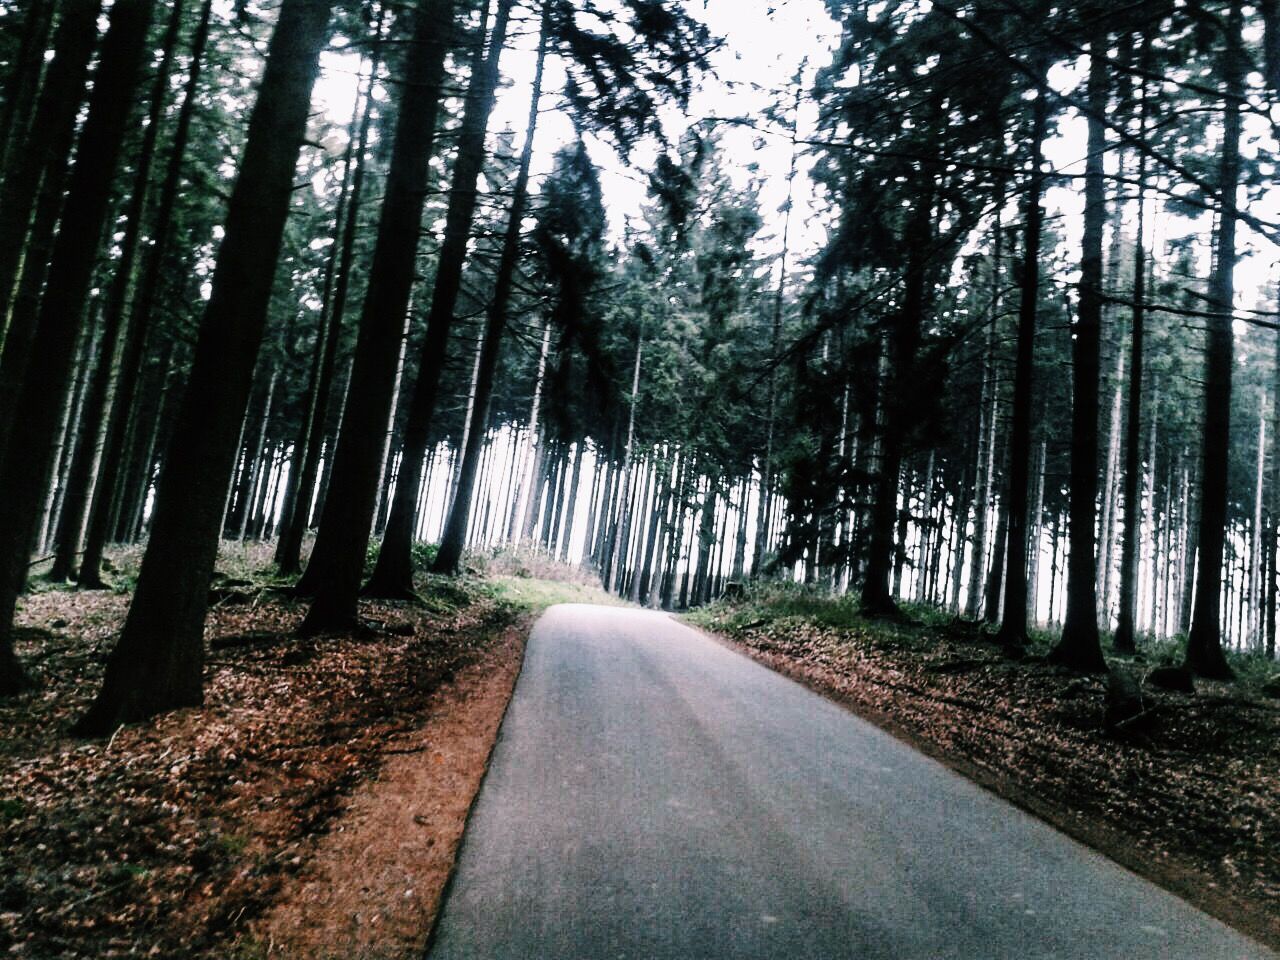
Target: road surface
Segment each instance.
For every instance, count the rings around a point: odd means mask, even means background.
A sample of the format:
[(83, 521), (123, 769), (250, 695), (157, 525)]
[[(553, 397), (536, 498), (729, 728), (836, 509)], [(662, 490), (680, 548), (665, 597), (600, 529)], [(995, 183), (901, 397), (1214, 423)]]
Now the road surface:
[(532, 632), (523, 669), (464, 841), (458, 868), (429, 955), (432, 960), (673, 960), (844, 958), (871, 960), (1039, 958), (1206, 960), (1275, 956), (1204, 914), (1002, 801), (850, 713), (659, 613), (568, 604), (548, 610)]

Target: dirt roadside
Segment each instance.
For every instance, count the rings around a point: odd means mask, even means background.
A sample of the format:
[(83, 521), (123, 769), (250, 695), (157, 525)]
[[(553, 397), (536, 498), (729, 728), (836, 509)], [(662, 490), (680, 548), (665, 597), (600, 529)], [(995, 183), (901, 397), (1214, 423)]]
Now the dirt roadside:
[[(119, 730), (107, 741), (78, 741), (65, 734), (98, 687), (105, 658), (128, 603), (126, 595), (53, 590), (26, 598), (19, 652), (39, 680), (36, 690), (0, 704), (0, 954), (29, 958), (141, 956), (196, 958), (418, 957), (522, 659), (524, 638), (542, 603), (525, 602), (492, 583), (477, 581), (429, 586), (426, 606), (367, 603), (361, 613), (390, 629), (303, 641), (292, 633), (306, 607), (267, 589), (229, 590), (209, 616), (206, 705)], [(542, 591), (551, 602), (560, 588), (548, 584)]]

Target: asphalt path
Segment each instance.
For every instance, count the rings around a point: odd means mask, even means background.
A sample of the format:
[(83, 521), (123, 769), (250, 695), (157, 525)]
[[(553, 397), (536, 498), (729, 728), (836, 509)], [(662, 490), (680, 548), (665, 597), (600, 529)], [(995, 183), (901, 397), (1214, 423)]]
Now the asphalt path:
[(644, 960), (850, 958), (869, 960), (1044, 958), (1191, 960), (1276, 957), (1221, 923), (1061, 834), (832, 703), (657, 612), (568, 604), (548, 610), (531, 634), (523, 669), (470, 823), (429, 957), (433, 960)]

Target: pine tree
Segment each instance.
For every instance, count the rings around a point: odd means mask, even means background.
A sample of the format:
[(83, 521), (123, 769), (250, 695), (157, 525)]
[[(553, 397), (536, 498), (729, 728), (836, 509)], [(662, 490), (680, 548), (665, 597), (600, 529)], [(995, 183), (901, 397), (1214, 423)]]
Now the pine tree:
[(203, 702), (203, 630), (229, 480), (267, 314), (298, 156), (306, 130), (311, 94), (328, 31), (330, 6), (319, 0), (283, 0), (269, 47), (236, 181), (227, 210), (225, 230), (187, 384), (157, 492), (150, 538), (123, 632), (110, 657), (101, 692), (75, 728), (80, 735), (103, 735), (122, 723), (139, 720), (175, 708)]

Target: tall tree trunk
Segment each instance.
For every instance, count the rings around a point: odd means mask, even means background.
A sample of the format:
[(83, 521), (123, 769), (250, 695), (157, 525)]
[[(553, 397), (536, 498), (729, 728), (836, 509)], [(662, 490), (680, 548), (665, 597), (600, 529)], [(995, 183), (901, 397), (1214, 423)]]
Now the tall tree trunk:
[[(527, 204), (531, 162), (538, 120), (549, 31), (550, 4), (544, 1), (536, 67), (525, 134), (509, 217), (494, 283), (494, 290), (488, 310), (474, 391), (472, 416), (463, 455), (458, 487), (433, 567), (433, 572), (452, 575), (457, 572), (465, 545), (465, 534), (473, 497), (475, 477), (495, 380), (521, 246), (521, 229)], [(554, 549), (548, 540), (549, 551)]]
[(44, 513), (36, 542), (39, 551), (44, 552), (57, 527), (66, 482), (70, 467), (70, 454), (82, 427), (82, 413), (87, 383), (97, 366), (94, 361), (98, 353), (101, 326), (95, 304), (91, 304), (89, 321), (83, 325), (78, 337), (74, 380), (64, 399), (58, 429), (59, 442), (53, 457), (53, 467), (45, 501)]
[(1107, 36), (1104, 28), (1095, 26), (1090, 42), (1090, 65), (1086, 91), (1089, 105), (1084, 227), (1078, 309), (1073, 343), (1069, 553), (1066, 614), (1061, 638), (1049, 654), (1051, 661), (1082, 671), (1105, 672), (1106, 666), (1099, 639), (1096, 587), (1095, 521), (1098, 478), (1098, 411), (1102, 293), (1102, 235), (1107, 212), (1104, 179), (1105, 128), (1103, 119), (1108, 101)]
[(1197, 575), (1200, 562), (1199, 525), (1192, 520), (1199, 514), (1199, 492), (1202, 488), (1199, 483), (1192, 483), (1191, 467), (1184, 462), (1182, 477), (1182, 498), (1180, 512), (1181, 530), (1179, 540), (1184, 546), (1180, 556), (1180, 591), (1177, 622), (1175, 632), (1182, 632), (1189, 628), (1192, 618), (1197, 581)]
[(1114, 554), (1116, 519), (1116, 503), (1120, 488), (1118, 479), (1121, 468), (1121, 434), (1124, 391), (1124, 347), (1122, 343), (1117, 345), (1114, 378), (1115, 387), (1107, 435), (1107, 449), (1100, 500), (1101, 514), (1099, 519), (1098, 574), (1097, 592), (1099, 609), (1099, 629), (1104, 631), (1110, 628), (1111, 614), (1112, 559)]
[(45, 486), (53, 463), (61, 399), (67, 388), (78, 334), (89, 297), (93, 271), (109, 209), (112, 180), (117, 167), (142, 63), (153, 0), (116, 0), (102, 48), (96, 82), (83, 129), (60, 228), (51, 257), (46, 291), (41, 303), (31, 358), (14, 413), (12, 430), (0, 470), (0, 694), (21, 687), (23, 674), (12, 652), (12, 626), (18, 587), (25, 573)]
[(226, 494), (240, 428), (263, 335), (299, 151), (303, 141), (320, 54), (327, 37), (330, 5), (322, 0), (283, 0), (249, 126), (240, 169), (227, 209), (226, 224), (192, 366), (156, 494), (151, 535), (122, 635), (108, 662), (102, 691), (75, 729), (82, 735), (102, 735), (124, 722), (140, 720), (169, 709), (200, 704), (203, 698), (203, 631)]
[(171, 150), (151, 229), (153, 241), (143, 260), (143, 268), (118, 364), (119, 371), (103, 434), (100, 472), (93, 493), (79, 574), (81, 588), (105, 588), (101, 575), (102, 556), (112, 529), (112, 508), (117, 499), (125, 460), (127, 428), (134, 407), (143, 355), (167, 261), (184, 160), (205, 58), (213, 0), (204, 0), (191, 42), (190, 62), (181, 105), (175, 124)]
[[(537, 482), (539, 459), (535, 453), (533, 463), (527, 463), (530, 454), (528, 447), (541, 447), (542, 441), (539, 436), (539, 419), (542, 393), (551, 333), (549, 324), (544, 324), (529, 417), (526, 443), (518, 449), (517, 454), (519, 460), (516, 493), (512, 500), (512, 509), (506, 536), (507, 540), (517, 545), (525, 534), (527, 509), (532, 500), (531, 487)], [(588, 520), (588, 539), (592, 530), (592, 520)]]
[[(400, 404), (402, 386), (404, 379), (407, 348), (412, 325), (412, 303), (405, 316), (398, 358), (392, 383), (392, 400), (383, 434), (384, 439), (379, 466), (379, 481), (378, 492), (374, 510), (374, 524), (376, 529), (380, 524), (385, 525), (385, 518), (379, 521), (388, 493), (388, 487), (393, 483), (394, 461), (392, 454), (396, 432), (396, 425)], [(413, 490), (416, 504), (417, 491)]]
[[(1036, 326), (1039, 291), (1039, 264), (1043, 210), (1041, 200), (1044, 181), (1041, 157), (1047, 122), (1047, 94), (1038, 89), (1033, 110), (1030, 175), (1024, 209), (1025, 226), (1019, 312), (1007, 495), (1008, 541), (1004, 599), (999, 639), (1005, 647), (1022, 648), (1027, 642), (1028, 573), (1027, 556), (1029, 527), (1028, 520), (1028, 497)], [(1036, 71), (1043, 76), (1041, 64)]]
[(1274, 361), (1271, 444), (1271, 476), (1270, 517), (1268, 535), (1269, 550), (1267, 576), (1266, 627), (1265, 650), (1269, 660), (1275, 660), (1277, 629), (1277, 611), (1280, 592), (1280, 329), (1276, 334)]
[[(417, 9), (412, 43), (407, 59), (392, 149), (376, 243), (330, 481), (316, 543), (298, 590), (316, 597), (301, 628), (305, 634), (349, 627), (356, 623), (358, 596), (375, 509), (388, 412), (393, 401), (394, 373), (401, 349), (405, 317), (409, 308), (436, 129), (454, 0), (425, 0)], [(416, 478), (403, 484), (416, 501)]]
[(416, 498), (413, 494), (420, 482), (422, 461), (427, 448), (454, 315), (461, 288), (463, 270), (478, 198), (477, 184), (484, 163), (486, 133), (496, 97), (501, 58), (505, 46), (513, 0), (499, 0), (487, 54), (482, 60), (479, 50), (474, 58), (459, 134), (458, 151), (454, 164), (443, 241), (438, 259), (417, 378), (409, 404), (402, 449), (403, 481), (393, 502), (375, 568), (365, 591), (368, 596), (389, 597), (413, 595), (412, 536), (415, 524)]
[(908, 429), (908, 394), (915, 389), (913, 378), (924, 316), (929, 248), (932, 240), (933, 190), (931, 180), (919, 183), (918, 197), (904, 237), (908, 249), (903, 302), (889, 336), (890, 370), (885, 421), (873, 508), (869, 562), (861, 593), (861, 605), (864, 612), (873, 616), (896, 613), (897, 608), (890, 591), (890, 579), (894, 558), (894, 530), (897, 517), (899, 477)]
[(1029, 592), (1028, 616), (1032, 625), (1038, 624), (1038, 610), (1040, 559), (1040, 549), (1043, 531), (1043, 514), (1045, 483), (1045, 474), (1047, 466), (1047, 438), (1042, 436), (1035, 467), (1035, 493), (1033, 497), (1030, 518), (1030, 526), (1028, 572), (1027, 580)]
[(791, 129), (791, 152), (778, 279), (773, 301), (772, 326), (770, 345), (770, 367), (767, 398), (766, 446), (760, 469), (761, 477), (753, 560), (752, 564), (753, 576), (759, 577), (770, 543), (768, 535), (772, 505), (774, 478), (773, 450), (777, 413), (777, 364), (781, 361), (780, 352), (794, 188), (799, 151), (798, 132), (798, 114), (804, 92), (797, 74)]
[[(1138, 193), (1137, 232), (1134, 247), (1134, 275), (1126, 436), (1125, 473), (1123, 498), (1125, 513), (1121, 561), (1118, 620), (1113, 642), (1116, 652), (1136, 653), (1137, 583), (1139, 575), (1142, 516), (1140, 481), (1142, 475), (1141, 442), (1142, 388), (1144, 367), (1145, 325), (1144, 309), (1146, 268), (1145, 244), (1145, 221), (1146, 153), (1139, 153), (1137, 178)], [(1147, 93), (1144, 79), (1141, 90), (1141, 137), (1146, 135)], [(1142, 64), (1149, 61), (1150, 39), (1144, 41)], [(1156, 467), (1152, 449), (1152, 471)]]
[(584, 444), (581, 440), (576, 443), (575, 448), (574, 464), (571, 477), (559, 552), (559, 558), (562, 563), (568, 563), (573, 530), (573, 525), (580, 488), (582, 460)]
[(988, 321), (986, 326), (982, 384), (979, 403), (974, 508), (974, 529), (970, 550), (970, 572), (963, 616), (970, 620), (977, 620), (982, 612), (982, 587), (985, 582), (988, 518), (992, 496), (997, 420), (997, 389), (994, 363), (995, 325), (1000, 314), (1002, 274), (1003, 232), (998, 209), (994, 231), (991, 275), (992, 293)]
[(125, 226), (114, 276), (108, 290), (99, 354), (100, 358), (86, 393), (81, 431), (71, 458), (66, 490), (58, 528), (55, 560), (49, 576), (56, 581), (66, 580), (74, 574), (87, 512), (102, 450), (103, 427), (110, 402), (110, 396), (118, 370), (117, 352), (121, 333), (126, 321), (129, 296), (134, 278), (136, 257), (141, 236), (153, 161), (184, 11), (184, 0), (174, 0), (162, 43), (162, 59), (156, 71), (150, 97), (148, 120), (136, 163), (130, 197), (125, 215)]
[[(366, 161), (378, 74), (381, 63), (381, 41), (374, 44), (362, 114), (350, 126), (343, 166), (343, 175), (333, 221), (334, 245), (326, 264), (317, 341), (308, 377), (305, 414), (300, 422), (285, 488), (280, 530), (274, 560), (281, 575), (291, 576), (301, 571), (301, 552), (316, 486), (335, 373), (338, 348), (344, 326), (366, 170)], [(375, 36), (381, 38), (381, 12)]]
[[(614, 521), (613, 533), (607, 541), (608, 545), (602, 564), (602, 583), (606, 589), (611, 589), (613, 561), (620, 551), (620, 543), (624, 543), (629, 523), (628, 504), (633, 463), (633, 449), (644, 340), (643, 325), (637, 335), (637, 343), (634, 357), (633, 374), (629, 404), (627, 436), (621, 472), (621, 492), (619, 498), (620, 514)], [(607, 531), (611, 517), (607, 517), (605, 526)]]
[[(48, 194), (40, 186), (51, 170), (65, 168), (74, 142), (76, 117), (83, 103), (85, 84), (98, 35), (97, 26), (102, 0), (64, 0), (53, 42), (53, 56), (48, 66), (28, 133), (16, 154), (17, 162), (4, 168), (4, 178), (0, 188), (0, 330), (5, 331), (5, 352), (13, 336), (25, 339), (30, 335), (9, 325), (9, 315), (16, 284), (26, 254), (26, 268), (43, 268), (43, 263), (33, 263), (24, 243), (38, 199)], [(0, 400), (14, 397), (20, 388), (23, 365), (19, 365), (17, 382), (0, 382)], [(0, 415), (12, 408), (12, 402), (0, 404)], [(7, 429), (0, 429), (0, 437), (7, 435)]]
[[(0, 115), (0, 170), (7, 170), (12, 162), (14, 150), (22, 144), (28, 136), (45, 66), (45, 57), (56, 14), (57, 0), (32, 0), (28, 4), (23, 20), (20, 46), (9, 73), (5, 76), (6, 94), (3, 111)], [(4, 324), (0, 320), (0, 332)]]
[(1266, 395), (1263, 391), (1260, 404), (1255, 481), (1255, 501), (1249, 548), (1249, 624), (1247, 632), (1247, 643), (1254, 652), (1260, 652), (1262, 648), (1260, 606), (1262, 572), (1266, 538), (1263, 512), (1266, 465), (1266, 428), (1267, 420)]
[(1214, 268), (1210, 286), (1210, 298), (1214, 314), (1209, 320), (1206, 354), (1204, 436), (1199, 527), (1200, 575), (1184, 663), (1196, 675), (1214, 679), (1230, 679), (1234, 674), (1227, 662), (1221, 646), (1221, 568), (1226, 534), (1233, 353), (1234, 268), (1236, 261), (1236, 232), (1240, 170), (1241, 107), (1243, 102), (1244, 56), (1241, 46), (1242, 8), (1240, 0), (1232, 0), (1227, 18), (1225, 44), (1220, 66), (1226, 100), (1219, 172), (1220, 209)]

